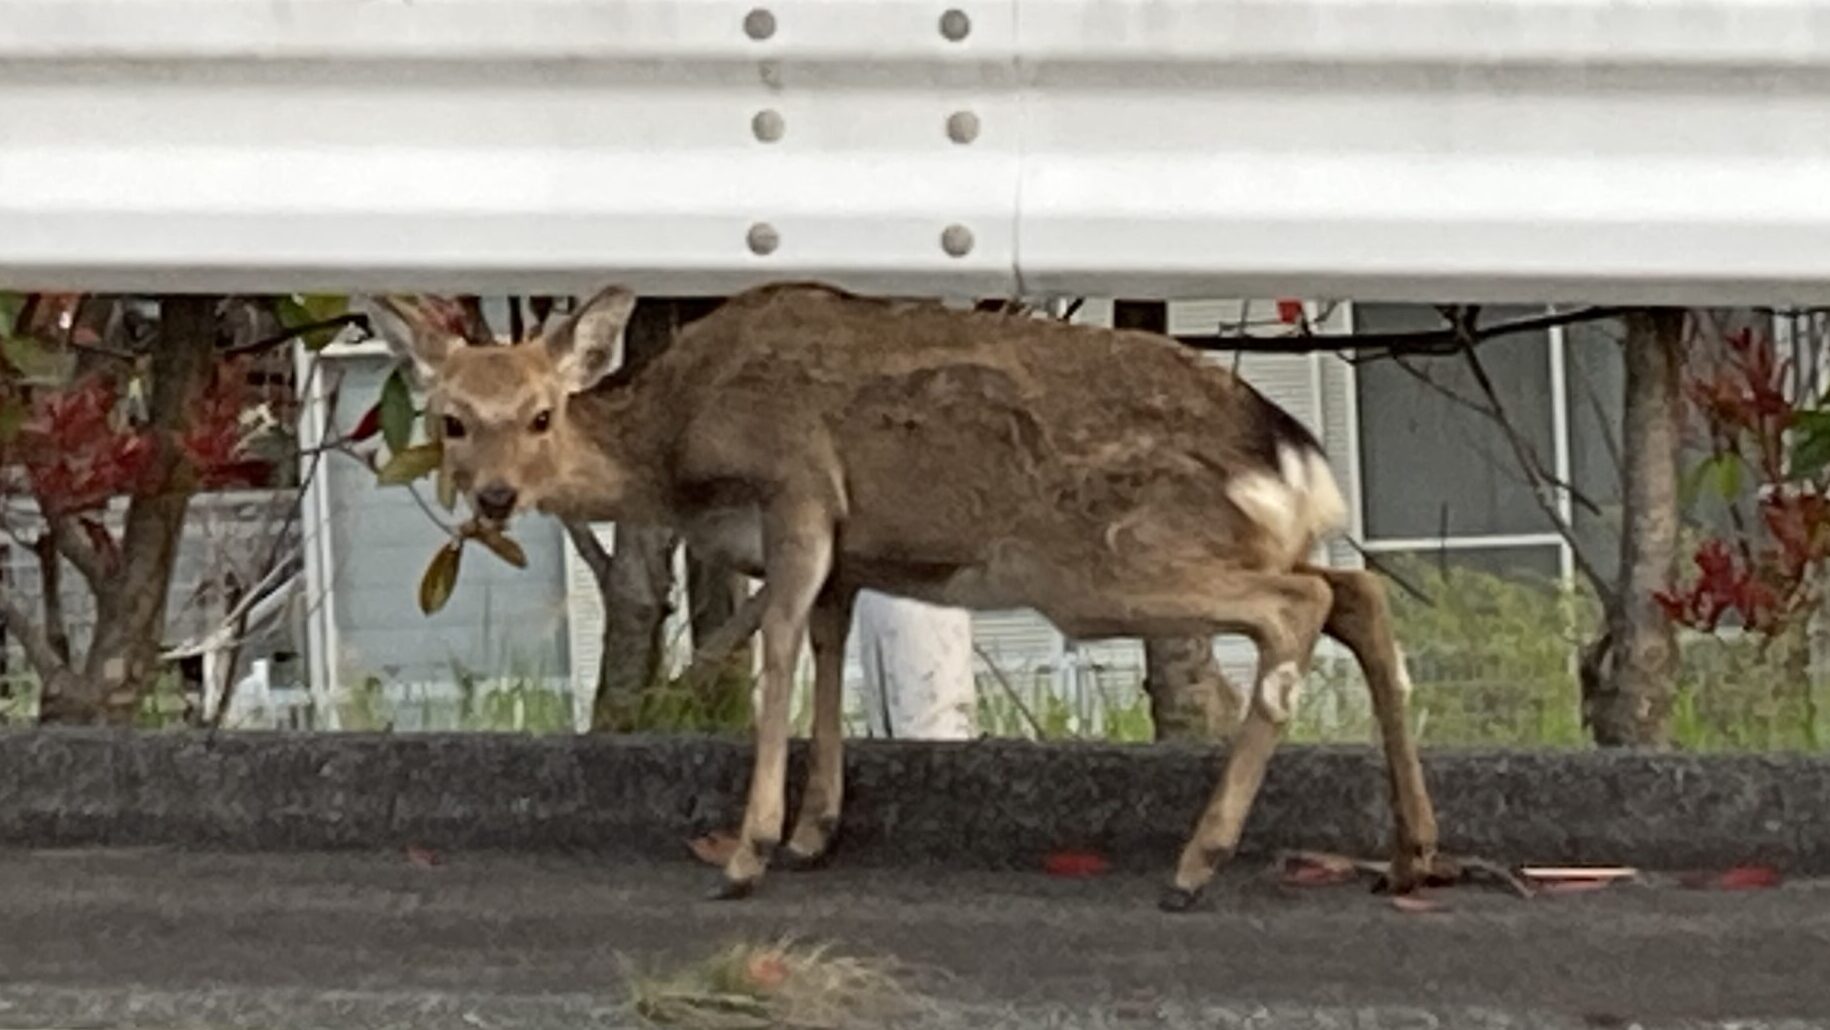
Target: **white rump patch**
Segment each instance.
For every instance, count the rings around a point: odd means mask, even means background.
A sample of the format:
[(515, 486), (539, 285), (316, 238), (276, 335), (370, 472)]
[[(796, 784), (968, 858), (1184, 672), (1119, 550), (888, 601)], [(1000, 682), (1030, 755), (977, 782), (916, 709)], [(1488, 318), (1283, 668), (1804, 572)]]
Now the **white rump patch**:
[(1286, 661), (1276, 666), (1262, 677), (1257, 687), (1255, 700), (1264, 716), (1274, 724), (1281, 725), (1287, 722), (1299, 701), (1305, 680), (1294, 662)]
[(1228, 496), (1251, 520), (1279, 541), (1292, 562), (1300, 558), (1315, 542), (1347, 525), (1347, 506), (1324, 456), (1313, 448), (1288, 444), (1278, 445), (1279, 474), (1256, 470), (1237, 477), (1228, 487)]

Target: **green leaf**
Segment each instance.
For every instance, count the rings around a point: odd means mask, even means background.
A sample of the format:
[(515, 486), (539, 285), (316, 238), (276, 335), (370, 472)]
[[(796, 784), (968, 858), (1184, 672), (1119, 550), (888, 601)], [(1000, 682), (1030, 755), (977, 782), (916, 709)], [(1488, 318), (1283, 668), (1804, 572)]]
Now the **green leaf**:
[(30, 414), (28, 405), (18, 397), (8, 397), (0, 401), (0, 446), (8, 445), (15, 440)]
[(1798, 414), (1794, 422), (1794, 433), (1790, 457), (1790, 471), (1792, 475), (1804, 478), (1815, 478), (1830, 462), (1830, 411), (1807, 411)]
[(392, 454), (388, 461), (377, 473), (377, 482), (381, 485), (399, 485), (413, 482), (438, 469), (442, 459), (442, 449), (436, 442), (407, 448)]
[(26, 298), (24, 294), (0, 291), (0, 336), (7, 336), (12, 334), (17, 318), (24, 305)]
[(1733, 452), (1725, 452), (1717, 456), (1715, 464), (1714, 485), (1718, 495), (1725, 500), (1732, 500), (1739, 496), (1741, 486), (1744, 464), (1739, 455)]
[[(284, 329), (295, 329), (339, 317), (348, 311), (348, 298), (336, 295), (291, 295), (280, 297), (276, 303), (276, 313)], [(335, 338), (338, 328), (317, 329), (300, 337), (307, 349), (315, 351), (321, 349)]]
[(443, 608), (453, 593), (460, 568), (462, 540), (452, 540), (441, 547), (427, 567), (420, 582), (418, 600), (423, 613), (429, 616)]
[(1686, 506), (1693, 504), (1705, 491), (1724, 500), (1732, 500), (1739, 495), (1742, 482), (1743, 462), (1739, 454), (1732, 452), (1718, 452), (1703, 460), (1680, 479), (1679, 487), (1680, 503)]
[(384, 382), (380, 396), (380, 421), (383, 438), (391, 452), (398, 453), (407, 449), (411, 441), (413, 425), (416, 414), (411, 391), (402, 368), (396, 367)]
[(44, 385), (65, 385), (73, 378), (75, 369), (74, 354), (27, 336), (7, 336), (0, 339), (0, 353), (25, 382)]

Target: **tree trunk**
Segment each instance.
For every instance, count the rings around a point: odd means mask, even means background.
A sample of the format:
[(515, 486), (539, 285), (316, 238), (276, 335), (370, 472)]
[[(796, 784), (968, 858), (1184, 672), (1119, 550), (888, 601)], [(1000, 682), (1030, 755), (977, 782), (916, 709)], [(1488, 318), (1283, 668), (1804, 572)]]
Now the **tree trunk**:
[(1653, 599), (1655, 591), (1669, 587), (1675, 570), (1678, 547), (1678, 464), (1680, 441), (1683, 310), (1660, 308), (1631, 312), (1626, 319), (1623, 433), (1624, 520), (1620, 571), (1603, 645), (1595, 651), (1594, 671), (1585, 684), (1587, 716), (1595, 742), (1603, 746), (1663, 746), (1668, 744), (1677, 659), (1674, 629)]
[[(1212, 652), (1212, 638), (1193, 637), (1189, 638), (1156, 638), (1144, 640), (1146, 669), (1144, 688), (1150, 700), (1155, 740), (1161, 741), (1177, 740), (1220, 741), (1229, 738), (1243, 711), (1236, 692), (1226, 679)], [(1159, 301), (1119, 301), (1114, 304), (1113, 321), (1115, 328), (1167, 333), (1167, 305)]]
[(977, 737), (976, 683), (973, 672), (972, 626), (970, 613), (964, 609), (938, 606), (870, 591), (860, 591), (854, 606), (863, 683), (861, 695), (869, 736), (901, 739), (966, 740)]
[(1149, 698), (1156, 740), (1223, 741), (1229, 739), (1241, 720), (1245, 709), (1234, 686), (1225, 678), (1214, 655), (1210, 638), (1152, 638), (1144, 641), (1146, 672), (1144, 688)]
[[(669, 613), (673, 585), (672, 554), (677, 539), (670, 529), (619, 524), (603, 587), (604, 629), (602, 654), (591, 724), (593, 732), (632, 732), (642, 724), (642, 698), (649, 689), (658, 685), (664, 652), (663, 625)], [(635, 374), (664, 350), (680, 327), (715, 308), (716, 301), (643, 298), (632, 313), (624, 335), (624, 368)]]
[[(689, 546), (685, 553), (690, 624), (694, 648), (700, 648), (733, 618), (749, 593), (747, 578), (712, 560), (700, 557)], [(735, 713), (748, 711), (755, 664), (753, 639), (748, 639), (734, 647), (705, 675), (696, 678), (693, 686), (701, 704), (709, 711)]]
[(675, 540), (671, 529), (618, 524), (604, 592), (604, 633), (598, 680), (591, 724), (592, 732), (633, 732), (641, 727), (643, 694), (660, 683), (660, 666), (664, 651), (663, 626), (670, 609), (672, 582), (671, 556)]
[(151, 357), (149, 429), (157, 448), (148, 488), (130, 499), (120, 544), (120, 566), (108, 584), (95, 584), (96, 624), (81, 676), (57, 677), (54, 690), (48, 681), (40, 718), (43, 723), (131, 723), (143, 698), (157, 680), (170, 580), (191, 496), (196, 490), (194, 475), (179, 450), (178, 439), (210, 377), (215, 357), (220, 298), (211, 296), (166, 296), (160, 301), (160, 335)]

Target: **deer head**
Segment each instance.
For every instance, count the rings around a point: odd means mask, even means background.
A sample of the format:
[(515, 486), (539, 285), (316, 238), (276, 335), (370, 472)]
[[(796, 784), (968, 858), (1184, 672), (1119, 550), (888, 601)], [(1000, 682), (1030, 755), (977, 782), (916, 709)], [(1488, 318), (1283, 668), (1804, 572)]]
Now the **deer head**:
[(626, 289), (614, 286), (598, 293), (562, 319), (525, 341), (490, 341), (438, 303), (413, 303), (394, 298), (377, 298), (368, 303), (371, 322), (397, 355), (408, 361), (417, 382), (426, 390), (428, 430), (442, 443), (444, 471), (480, 517), (500, 524), (521, 510), (547, 508), (552, 492), (578, 476), (572, 465), (591, 449), (568, 421), (568, 407), (576, 395), (600, 383), (616, 366), (622, 332), (637, 298)]

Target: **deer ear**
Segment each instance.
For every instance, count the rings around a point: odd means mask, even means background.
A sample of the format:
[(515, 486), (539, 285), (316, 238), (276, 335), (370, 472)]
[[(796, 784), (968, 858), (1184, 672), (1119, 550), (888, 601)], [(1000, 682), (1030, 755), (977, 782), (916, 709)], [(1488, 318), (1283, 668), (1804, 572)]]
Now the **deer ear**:
[(624, 287), (611, 287), (598, 292), (544, 336), (544, 343), (569, 392), (579, 392), (597, 384), (621, 363), (623, 331), (636, 304), (636, 295)]
[(386, 342), (397, 358), (408, 362), (420, 385), (428, 384), (437, 378), (446, 359), (463, 341), (433, 319), (418, 305), (397, 297), (365, 297), (359, 305), (375, 333)]

